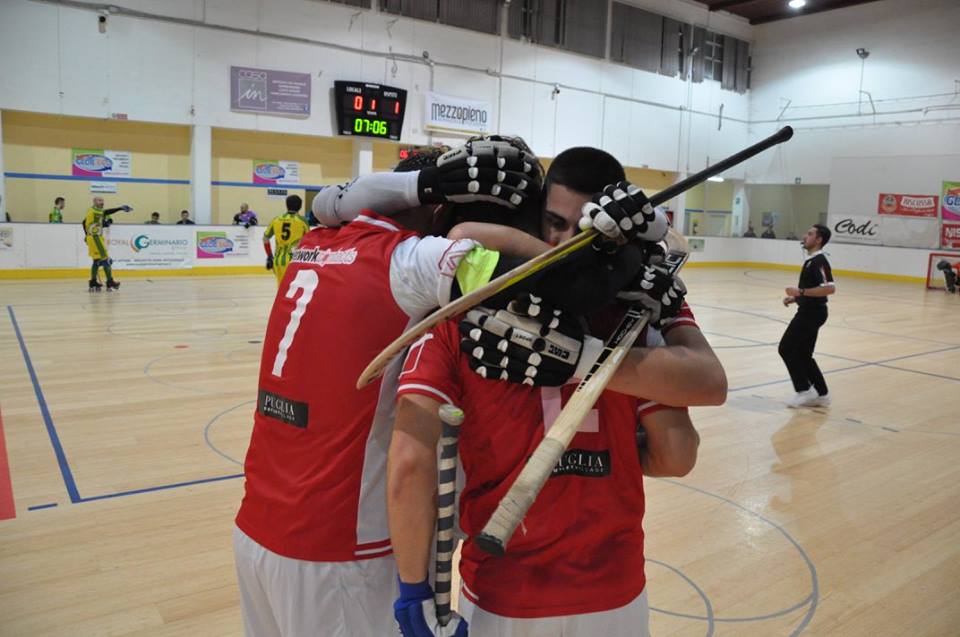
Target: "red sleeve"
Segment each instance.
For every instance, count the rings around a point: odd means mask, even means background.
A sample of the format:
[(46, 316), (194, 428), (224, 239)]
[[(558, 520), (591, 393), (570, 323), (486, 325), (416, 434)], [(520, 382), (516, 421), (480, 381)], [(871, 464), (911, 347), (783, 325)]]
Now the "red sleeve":
[(688, 303), (684, 301), (678, 314), (667, 322), (661, 330), (661, 334), (665, 335), (674, 328), (684, 326), (690, 326), (699, 329), (692, 311)]
[(441, 402), (458, 404), (461, 395), (458, 320), (451, 320), (438, 326), (415, 342), (409, 349), (399, 378), (398, 397), (407, 394), (420, 394), (437, 400)]

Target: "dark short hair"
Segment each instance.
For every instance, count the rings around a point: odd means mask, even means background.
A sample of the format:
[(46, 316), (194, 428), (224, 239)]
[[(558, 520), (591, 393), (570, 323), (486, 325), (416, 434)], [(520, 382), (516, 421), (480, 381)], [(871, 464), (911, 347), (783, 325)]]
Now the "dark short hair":
[(825, 246), (829, 241), (831, 237), (831, 232), (829, 228), (824, 225), (820, 224), (814, 224), (812, 227), (815, 229), (817, 234), (822, 240), (821, 247)]
[(57, 197), (56, 196), (54, 204), (58, 204), (65, 201), (66, 200), (62, 197)]
[(181, 215), (186, 214), (189, 216), (189, 211), (187, 210), (181, 210)]
[(160, 215), (160, 213), (156, 211), (155, 211), (151, 213), (151, 216), (155, 216), (159, 217)]
[(292, 211), (297, 212), (302, 208), (303, 203), (301, 197), (297, 195), (289, 195), (286, 199), (286, 206), (288, 211)]
[(618, 160), (605, 151), (591, 147), (574, 147), (561, 152), (551, 163), (546, 175), (545, 185), (558, 184), (580, 193), (588, 195), (601, 191), (605, 186), (626, 180), (624, 169)]

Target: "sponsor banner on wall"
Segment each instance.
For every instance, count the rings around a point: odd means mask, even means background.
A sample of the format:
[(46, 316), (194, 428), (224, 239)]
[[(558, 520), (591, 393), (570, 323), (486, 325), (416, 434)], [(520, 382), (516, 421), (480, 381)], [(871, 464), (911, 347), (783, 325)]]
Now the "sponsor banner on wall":
[(277, 185), (292, 185), (299, 184), (299, 178), (300, 164), (296, 161), (272, 160), (253, 160), (253, 171), (252, 176), (254, 184)]
[(424, 114), (424, 128), (429, 129), (452, 130), (473, 133), (485, 133), (489, 131), (492, 125), (491, 104), (487, 102), (464, 99), (458, 97), (427, 92), (425, 97), (426, 103)]
[(0, 251), (4, 251), (13, 250), (14, 246), (14, 227), (0, 227)]
[(230, 66), (231, 110), (251, 113), (306, 117), (310, 116), (311, 96), (311, 74), (242, 67)]
[(118, 151), (98, 149), (84, 149), (72, 148), (71, 172), (72, 176), (79, 176), (96, 178), (101, 177), (131, 177), (131, 153), (127, 151)]
[[(850, 243), (858, 243), (876, 245), (881, 244), (881, 218), (876, 216), (852, 215), (829, 215), (828, 224), (833, 234), (831, 241)], [(888, 220), (883, 219), (884, 224)]]
[(913, 217), (925, 217), (936, 218), (938, 214), (939, 197), (935, 195), (915, 195), (880, 193), (878, 200), (878, 213), (884, 215), (893, 215)]
[(196, 258), (201, 259), (219, 259), (245, 257), (249, 254), (249, 231), (243, 228), (231, 229), (219, 231), (196, 231)]
[(173, 226), (161, 228), (144, 226), (114, 224), (110, 227), (106, 234), (108, 252), (115, 265), (121, 269), (173, 269), (188, 268), (192, 266), (193, 244), (192, 232), (188, 226)]
[(934, 249), (938, 247), (940, 240), (940, 229), (938, 220), (934, 218), (917, 218), (898, 216), (884, 216), (880, 235), (882, 245), (899, 247), (920, 248), (929, 248)]
[(289, 191), (287, 189), (277, 188), (267, 188), (267, 199), (285, 199), (288, 195)]
[(942, 181), (941, 202), (941, 213), (943, 221), (960, 221), (960, 182), (956, 181)]
[(955, 223), (943, 222), (941, 230), (941, 247), (947, 249), (960, 250), (960, 223)]
[(90, 193), (99, 193), (114, 194), (118, 192), (117, 182), (108, 182), (90, 181)]

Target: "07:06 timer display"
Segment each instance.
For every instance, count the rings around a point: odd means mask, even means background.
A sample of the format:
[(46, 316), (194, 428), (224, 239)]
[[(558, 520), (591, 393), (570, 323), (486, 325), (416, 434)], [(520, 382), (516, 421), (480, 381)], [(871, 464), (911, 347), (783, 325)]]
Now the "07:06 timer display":
[(361, 82), (343, 81), (335, 81), (335, 102), (339, 135), (364, 136), (395, 140), (400, 139), (405, 111), (406, 90), (397, 88)]

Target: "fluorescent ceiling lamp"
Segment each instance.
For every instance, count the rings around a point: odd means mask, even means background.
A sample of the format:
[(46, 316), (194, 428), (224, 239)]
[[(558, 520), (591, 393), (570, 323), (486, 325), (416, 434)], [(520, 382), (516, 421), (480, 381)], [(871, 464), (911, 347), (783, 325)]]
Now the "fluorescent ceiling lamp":
[(712, 176), (707, 179), (707, 181), (720, 183), (724, 182), (724, 178), (720, 176)]
[(790, 0), (788, 3), (789, 6), (794, 9), (799, 9), (803, 8), (806, 4), (806, 0)]

